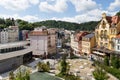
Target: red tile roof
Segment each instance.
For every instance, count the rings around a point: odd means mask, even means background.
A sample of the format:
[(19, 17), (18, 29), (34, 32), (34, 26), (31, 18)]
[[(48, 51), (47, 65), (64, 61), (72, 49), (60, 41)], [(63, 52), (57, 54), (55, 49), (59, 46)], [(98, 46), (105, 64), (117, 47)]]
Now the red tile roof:
[(112, 17), (110, 16), (106, 16), (106, 18), (108, 22), (108, 23), (112, 23)]
[(83, 39), (81, 38), (89, 33), (88, 32), (80, 32), (76, 34), (75, 37), (75, 41), (79, 41)]
[(119, 33), (116, 37), (116, 38), (120, 38), (120, 34)]
[(46, 31), (31, 31), (30, 34), (30, 36), (43, 36), (48, 35), (48, 32)]

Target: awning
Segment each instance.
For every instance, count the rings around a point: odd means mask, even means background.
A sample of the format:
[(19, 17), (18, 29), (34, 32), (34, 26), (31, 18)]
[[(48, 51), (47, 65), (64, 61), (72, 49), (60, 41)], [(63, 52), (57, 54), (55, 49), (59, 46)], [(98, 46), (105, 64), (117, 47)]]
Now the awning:
[(96, 51), (93, 51), (93, 54), (97, 54), (102, 56), (106, 56), (104, 55), (106, 54), (102, 53)]

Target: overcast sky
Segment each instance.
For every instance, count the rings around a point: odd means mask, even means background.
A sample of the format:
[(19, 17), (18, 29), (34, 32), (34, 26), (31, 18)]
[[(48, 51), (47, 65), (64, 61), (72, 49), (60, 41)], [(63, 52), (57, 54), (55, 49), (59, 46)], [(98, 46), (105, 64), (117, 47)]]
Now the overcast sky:
[(0, 0), (0, 17), (3, 18), (7, 18), (12, 17), (16, 19), (22, 19), (31, 22), (41, 21), (46, 20), (59, 20), (73, 22), (80, 23), (90, 21), (95, 21), (100, 19), (103, 12), (107, 13), (107, 15), (113, 15), (120, 10), (120, 0)]

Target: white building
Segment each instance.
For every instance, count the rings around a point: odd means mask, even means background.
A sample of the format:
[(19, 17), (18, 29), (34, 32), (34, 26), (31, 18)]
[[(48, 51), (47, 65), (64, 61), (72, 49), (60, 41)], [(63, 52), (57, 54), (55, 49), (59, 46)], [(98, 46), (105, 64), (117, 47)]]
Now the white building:
[(5, 43), (18, 41), (19, 39), (19, 30), (18, 26), (9, 26), (9, 28), (3, 28), (5, 29), (1, 30), (0, 35), (0, 39), (1, 43)]
[(114, 47), (114, 51), (120, 52), (120, 34), (115, 38), (113, 39)]
[(4, 29), (0, 32), (1, 34), (0, 35), (1, 39), (0, 37), (1, 41), (0, 39), (1, 43), (7, 43), (8, 41), (8, 29), (6, 28)]
[(49, 30), (48, 30), (44, 27), (40, 28), (36, 28), (32, 31), (30, 33), (30, 40), (31, 46), (33, 50), (33, 55), (38, 56), (43, 56), (56, 52), (56, 36), (54, 31), (53, 33), (54, 29), (53, 31)]
[(71, 47), (74, 51), (74, 54), (78, 54), (79, 52), (78, 40), (77, 42), (75, 39), (75, 35), (73, 34), (71, 34), (70, 39), (71, 37), (71, 42), (70, 43)]
[(9, 26), (8, 31), (8, 42), (14, 42), (19, 40), (19, 30), (18, 26)]

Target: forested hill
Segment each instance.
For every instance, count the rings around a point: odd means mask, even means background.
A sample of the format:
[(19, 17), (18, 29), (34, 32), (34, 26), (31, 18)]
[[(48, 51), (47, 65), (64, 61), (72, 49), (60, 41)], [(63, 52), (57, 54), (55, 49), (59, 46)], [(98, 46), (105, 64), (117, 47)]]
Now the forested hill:
[(64, 28), (70, 30), (86, 30), (93, 31), (98, 23), (98, 21), (93, 21), (79, 24), (75, 23), (73, 23), (62, 21), (49, 20), (45, 21), (38, 22), (30, 23), (26, 21), (18, 19), (16, 20), (12, 19), (14, 18), (10, 19), (11, 18), (7, 19), (4, 19), (0, 18), (0, 28), (4, 28), (10, 26), (11, 25), (15, 25), (17, 23), (20, 29), (24, 29), (31, 30), (35, 28), (36, 27), (45, 26), (49, 28)]
[(49, 21), (45, 21), (33, 23), (33, 25), (37, 26), (41, 26), (42, 25), (46, 26), (50, 28), (52, 27), (53, 28), (64, 28), (70, 30), (94, 30), (96, 26), (98, 23), (98, 21), (93, 21), (80, 24), (67, 22), (62, 21), (48, 20)]
[[(11, 25), (15, 25), (17, 22), (17, 24), (21, 30), (23, 29), (32, 30), (36, 27), (45, 26), (49, 28), (64, 28), (70, 30), (81, 30), (94, 31), (95, 29), (95, 28), (99, 22), (100, 21), (92, 21), (79, 24), (75, 23), (73, 23), (62, 21), (49, 20), (45, 21), (38, 22), (30, 23), (26, 21), (22, 20), (19, 19), (15, 20), (12, 18), (5, 19), (1, 18), (0, 18), (0, 28), (4, 28), (7, 27)], [(120, 11), (115, 14), (119, 16), (120, 16)]]

